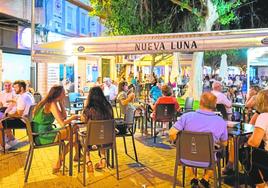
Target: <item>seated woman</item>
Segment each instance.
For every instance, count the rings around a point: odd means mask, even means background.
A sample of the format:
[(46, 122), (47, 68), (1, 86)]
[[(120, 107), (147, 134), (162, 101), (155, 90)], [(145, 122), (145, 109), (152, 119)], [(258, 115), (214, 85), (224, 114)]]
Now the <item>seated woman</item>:
[[(251, 137), (249, 138), (248, 143), (250, 146), (263, 149), (267, 152), (268, 152), (268, 90), (261, 90), (256, 97), (256, 106), (255, 104), (256, 110), (261, 114), (257, 117), (256, 121), (254, 131)], [(254, 165), (253, 166), (250, 175), (252, 177), (253, 183), (257, 185), (257, 188), (263, 188), (267, 186), (268, 184), (268, 170), (263, 168), (260, 168)], [(267, 161), (268, 161), (267, 157), (264, 157), (262, 153), (258, 150), (255, 150), (257, 151), (251, 154), (256, 156), (252, 157), (253, 160), (258, 160), (258, 163), (262, 163), (263, 166), (267, 166)], [(260, 144), (263, 142), (265, 144)]]
[(124, 82), (120, 82), (118, 86), (118, 95), (117, 99), (119, 103), (120, 109), (122, 114), (124, 114), (124, 117), (126, 122), (131, 122), (132, 120), (128, 117), (132, 117), (131, 113), (132, 114), (133, 114), (136, 108), (135, 107), (133, 104), (135, 97), (135, 93), (134, 95), (133, 89), (128, 89), (128, 85), (127, 82), (123, 81)]
[[(178, 103), (176, 98), (172, 96), (172, 92), (171, 87), (167, 85), (163, 85), (161, 89), (162, 91), (162, 96), (158, 98), (158, 99), (154, 105), (152, 107), (153, 111), (152, 115), (151, 115), (154, 120), (156, 108), (158, 104), (174, 104), (175, 106), (175, 110), (179, 112), (180, 111), (180, 107)], [(167, 125), (169, 124), (165, 123), (163, 125), (163, 131), (162, 135), (164, 135), (164, 131), (167, 129)]]
[(249, 91), (246, 97), (245, 106), (247, 108), (246, 117), (247, 121), (249, 120), (251, 115), (252, 115), (252, 110), (254, 109), (256, 101), (256, 97), (258, 93), (260, 90), (259, 86), (252, 86)]
[[(50, 90), (44, 99), (39, 102), (34, 109), (33, 114), (33, 132), (40, 133), (50, 131), (56, 129), (51, 126), (56, 118), (57, 123), (62, 127), (68, 124), (73, 120), (80, 118), (76, 115), (70, 117), (70, 118), (66, 119), (67, 116), (64, 105), (65, 95), (65, 91), (63, 86), (58, 85), (54, 85)], [(45, 144), (53, 143), (56, 139), (65, 140), (69, 140), (68, 135), (68, 129), (61, 129), (60, 132), (60, 138), (56, 138), (57, 133), (52, 133), (44, 135), (36, 136), (35, 139), (35, 143), (40, 145)], [(63, 156), (59, 156), (59, 158), (57, 162), (53, 168), (53, 173), (57, 173), (61, 168)], [(67, 143), (65, 151), (66, 151), (65, 156), (67, 153), (69, 148)], [(77, 155), (74, 157), (76, 158), (79, 156)], [(77, 149), (76, 145), (75, 146)]]
[[(86, 105), (82, 113), (82, 114), (81, 118), (83, 122), (87, 122), (91, 120), (110, 120), (114, 118), (113, 115), (113, 110), (111, 105), (106, 98), (101, 88), (97, 86), (90, 89), (87, 100)], [(97, 169), (101, 169), (106, 167), (105, 149), (100, 149), (101, 158), (99, 163), (95, 164), (95, 168)], [(90, 156), (88, 152), (88, 156), (87, 167), (88, 172), (93, 172), (93, 167), (91, 159), (90, 161)]]

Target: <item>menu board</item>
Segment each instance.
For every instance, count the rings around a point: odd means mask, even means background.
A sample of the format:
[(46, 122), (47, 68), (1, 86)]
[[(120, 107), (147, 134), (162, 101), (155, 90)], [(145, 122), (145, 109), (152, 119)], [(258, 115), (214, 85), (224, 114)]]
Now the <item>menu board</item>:
[(53, 85), (58, 84), (59, 84), (59, 64), (48, 64), (47, 71), (47, 86), (48, 92), (49, 90)]

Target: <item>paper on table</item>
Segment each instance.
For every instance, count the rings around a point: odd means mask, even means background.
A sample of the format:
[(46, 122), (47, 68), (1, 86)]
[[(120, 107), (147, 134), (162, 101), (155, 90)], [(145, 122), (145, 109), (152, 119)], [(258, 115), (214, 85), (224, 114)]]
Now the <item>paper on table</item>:
[(226, 121), (227, 125), (227, 127), (233, 127), (241, 122), (230, 121)]

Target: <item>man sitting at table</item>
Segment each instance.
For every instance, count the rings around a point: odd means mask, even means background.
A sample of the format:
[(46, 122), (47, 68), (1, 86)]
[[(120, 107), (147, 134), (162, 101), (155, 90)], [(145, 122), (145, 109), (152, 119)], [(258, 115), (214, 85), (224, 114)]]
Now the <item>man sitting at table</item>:
[(223, 104), (225, 106), (228, 117), (228, 120), (231, 120), (232, 112), (232, 103), (227, 97), (223, 92), (222, 94), (222, 83), (218, 81), (214, 81), (216, 82), (213, 82), (212, 87), (213, 91), (212, 89), (212, 94), (213, 94), (217, 97), (217, 101), (216, 104)]
[[(13, 117), (27, 116), (30, 108), (30, 106), (34, 104), (34, 100), (30, 94), (30, 93), (26, 91), (26, 83), (22, 80), (18, 80), (14, 82), (14, 89), (16, 94), (19, 95), (16, 101), (16, 111), (12, 111), (12, 115), (10, 111), (8, 114), (5, 115)], [(10, 119), (5, 122), (9, 125), (12, 125), (12, 128), (21, 128), (26, 127), (25, 123), (22, 120), (18, 119)], [(2, 135), (0, 135), (0, 142), (2, 145), (1, 140), (2, 142)], [(13, 137), (10, 135), (8, 135), (8, 137)], [(2, 126), (1, 124), (0, 127)]]
[(115, 100), (118, 93), (118, 91), (117, 87), (113, 84), (112, 83), (110, 78), (104, 78), (104, 84), (105, 82), (104, 89), (103, 91), (105, 96), (109, 96), (109, 100), (111, 101)]
[[(181, 117), (172, 127), (169, 132), (170, 139), (173, 141), (177, 139), (177, 133), (181, 130), (191, 131), (198, 132), (211, 132), (213, 135), (214, 143), (226, 146), (227, 144), (228, 135), (226, 122), (219, 116), (214, 113), (215, 108), (217, 99), (215, 95), (210, 92), (205, 92), (201, 95), (200, 104), (200, 109), (194, 112), (190, 112), (183, 115)], [(205, 188), (209, 187), (209, 177), (213, 174), (213, 170), (206, 170), (203, 177), (200, 182)], [(189, 174), (193, 177), (191, 180), (191, 186), (193, 187), (198, 186), (199, 181), (193, 172), (192, 168)]]

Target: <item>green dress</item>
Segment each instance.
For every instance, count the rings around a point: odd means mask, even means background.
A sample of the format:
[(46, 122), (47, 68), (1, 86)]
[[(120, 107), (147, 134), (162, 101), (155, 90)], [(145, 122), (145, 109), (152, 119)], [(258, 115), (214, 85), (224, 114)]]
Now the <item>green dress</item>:
[[(45, 113), (44, 111), (44, 107), (43, 107), (34, 115), (33, 120), (33, 132), (36, 133), (46, 132), (49, 131), (56, 130), (56, 128), (53, 128), (52, 125), (55, 119), (52, 113)], [(50, 134), (46, 134), (34, 137), (35, 144), (39, 145), (50, 144), (54, 142), (56, 137), (57, 133), (48, 133)]]

